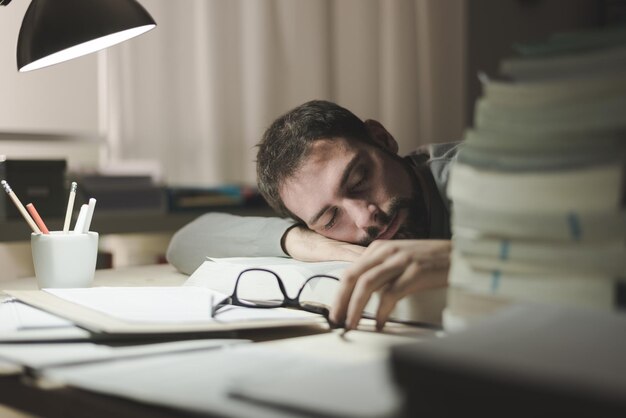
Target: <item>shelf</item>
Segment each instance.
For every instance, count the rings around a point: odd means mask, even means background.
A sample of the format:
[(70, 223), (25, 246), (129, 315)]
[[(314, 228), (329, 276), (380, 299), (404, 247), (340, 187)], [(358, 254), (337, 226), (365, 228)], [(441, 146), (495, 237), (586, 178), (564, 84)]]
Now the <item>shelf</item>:
[[(210, 211), (166, 213), (152, 211), (132, 210), (134, 211), (102, 212), (96, 214), (93, 219), (91, 230), (97, 231), (100, 235), (109, 234), (144, 233), (173, 232), (205, 213)], [(0, 220), (0, 242), (29, 241), (31, 230), (23, 219)], [(263, 207), (255, 208), (226, 207), (213, 212), (224, 212), (244, 216), (276, 216), (275, 212), (268, 208)], [(45, 220), (49, 230), (61, 230), (63, 226), (63, 219)]]

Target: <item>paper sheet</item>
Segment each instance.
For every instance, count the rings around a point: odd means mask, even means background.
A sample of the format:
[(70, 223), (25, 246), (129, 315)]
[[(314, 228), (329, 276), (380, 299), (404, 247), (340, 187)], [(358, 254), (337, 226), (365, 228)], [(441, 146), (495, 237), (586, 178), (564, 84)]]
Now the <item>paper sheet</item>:
[(21, 303), (19, 301), (9, 299), (0, 303), (0, 333), (34, 329), (43, 329), (67, 327), (71, 327), (74, 325), (71, 322), (46, 312)]
[(71, 322), (57, 316), (22, 303), (14, 299), (7, 299), (0, 304), (0, 342), (14, 342), (86, 340), (92, 336), (88, 332), (77, 327)]
[[(257, 418), (276, 418), (297, 416), (294, 412), (272, 407), (261, 407), (257, 404), (232, 398), (229, 394), (233, 388), (249, 379), (256, 384), (263, 384), (286, 377), (284, 384), (293, 386), (292, 391), (300, 396), (305, 395), (321, 405), (315, 410), (336, 414), (345, 413), (349, 416), (358, 416), (365, 409), (361, 406), (347, 403), (341, 396), (347, 385), (365, 391), (354, 390), (349, 397), (350, 402), (356, 401), (369, 405), (378, 404), (373, 415), (369, 413), (363, 416), (386, 416), (396, 409), (398, 400), (393, 386), (379, 376), (385, 358), (348, 362), (328, 356), (321, 357), (302, 352), (298, 353), (279, 347), (262, 347), (248, 344), (217, 350), (198, 352), (191, 352), (119, 361), (108, 364), (97, 364), (68, 368), (49, 369), (45, 373), (45, 378), (61, 380), (75, 387), (152, 404), (177, 408), (183, 410), (219, 416), (253, 416)], [(309, 385), (302, 382), (310, 376), (312, 380)], [(321, 373), (327, 370), (337, 370), (329, 375)], [(331, 400), (325, 397), (330, 393), (335, 393)], [(332, 380), (338, 374), (342, 375), (342, 379)], [(308, 409), (312, 402), (307, 402), (303, 409)]]
[(249, 342), (248, 340), (234, 339), (206, 339), (204, 340), (192, 340), (113, 347), (105, 345), (90, 343), (53, 343), (31, 344), (14, 344), (0, 345), (0, 360), (36, 369), (49, 367), (72, 366), (86, 363), (160, 354), (210, 349)]
[(281, 410), (298, 412), (308, 416), (371, 418), (393, 417), (398, 414), (401, 400), (400, 395), (394, 384), (388, 362), (384, 359), (376, 359), (360, 364), (343, 365), (335, 367), (314, 367), (302, 365), (278, 372), (269, 379), (259, 376), (248, 377), (234, 382), (229, 391), (230, 396), (261, 406)]

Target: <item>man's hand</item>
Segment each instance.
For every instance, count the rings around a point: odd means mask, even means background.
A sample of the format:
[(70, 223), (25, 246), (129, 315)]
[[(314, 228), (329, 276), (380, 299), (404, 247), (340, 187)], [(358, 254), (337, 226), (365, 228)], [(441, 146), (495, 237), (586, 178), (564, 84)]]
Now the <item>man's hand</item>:
[(445, 286), (447, 282), (447, 278), (450, 259), (451, 244), (449, 240), (382, 240), (373, 242), (355, 263), (346, 270), (330, 317), (333, 322), (339, 324), (345, 321), (346, 330), (355, 329), (363, 311), (373, 292), (380, 290), (380, 302), (376, 315), (377, 329), (381, 330), (397, 302), (408, 294), (422, 290)]
[(283, 239), (284, 248), (289, 255), (293, 258), (302, 261), (354, 261), (367, 249), (361, 246), (344, 242), (334, 240), (323, 236), (302, 226), (297, 226), (288, 230)]

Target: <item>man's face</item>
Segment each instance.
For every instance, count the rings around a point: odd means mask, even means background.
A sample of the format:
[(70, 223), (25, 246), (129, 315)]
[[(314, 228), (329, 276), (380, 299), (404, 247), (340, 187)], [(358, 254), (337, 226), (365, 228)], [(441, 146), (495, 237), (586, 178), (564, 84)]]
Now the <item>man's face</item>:
[(374, 239), (415, 238), (422, 236), (424, 223), (421, 197), (415, 195), (414, 179), (400, 158), (372, 145), (341, 138), (330, 140), (318, 140), (313, 143), (309, 154), (297, 172), (285, 181), (280, 190), (280, 194), (286, 207), (306, 223), (311, 230), (332, 239), (364, 245), (369, 245)]

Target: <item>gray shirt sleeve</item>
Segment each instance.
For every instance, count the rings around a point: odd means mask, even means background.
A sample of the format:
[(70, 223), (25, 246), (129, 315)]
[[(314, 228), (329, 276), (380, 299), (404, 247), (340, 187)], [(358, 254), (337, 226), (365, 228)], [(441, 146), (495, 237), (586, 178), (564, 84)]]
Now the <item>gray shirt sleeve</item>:
[(281, 247), (281, 240), (285, 232), (295, 223), (291, 220), (274, 217), (245, 217), (222, 213), (209, 213), (203, 215), (186, 225), (174, 234), (169, 244), (166, 255), (168, 262), (185, 274), (190, 274), (196, 269), (209, 257), (242, 257), (265, 256), (288, 256)]

